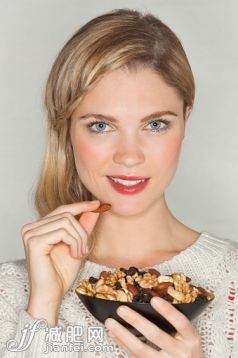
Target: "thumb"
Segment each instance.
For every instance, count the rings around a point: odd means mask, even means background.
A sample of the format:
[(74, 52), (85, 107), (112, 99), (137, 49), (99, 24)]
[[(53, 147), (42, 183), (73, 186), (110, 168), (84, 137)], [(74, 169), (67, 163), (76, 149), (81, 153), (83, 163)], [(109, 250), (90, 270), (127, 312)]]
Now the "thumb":
[(91, 234), (98, 219), (99, 215), (99, 213), (88, 212), (84, 212), (80, 217), (79, 222), (85, 230), (89, 236)]

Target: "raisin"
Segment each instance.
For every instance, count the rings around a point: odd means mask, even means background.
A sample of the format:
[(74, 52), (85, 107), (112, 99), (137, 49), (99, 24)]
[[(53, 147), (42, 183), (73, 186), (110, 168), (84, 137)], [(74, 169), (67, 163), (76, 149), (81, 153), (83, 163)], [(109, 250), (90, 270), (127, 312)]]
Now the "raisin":
[(121, 289), (122, 287), (120, 282), (118, 280), (115, 284), (115, 288), (117, 289)]
[(148, 289), (146, 288), (142, 288), (141, 286), (140, 294), (143, 295), (148, 293)]
[(135, 267), (131, 266), (127, 271), (127, 275), (128, 275), (132, 276), (138, 272), (138, 269)]
[(171, 296), (167, 293), (165, 295), (164, 294), (162, 298), (166, 300), (167, 301), (172, 302), (173, 301), (173, 297)]
[(92, 276), (89, 278), (89, 282), (91, 283), (95, 283), (99, 280), (98, 279)]
[(138, 294), (134, 296), (132, 300), (132, 302), (140, 302), (141, 301), (141, 297), (140, 294)]
[(142, 298), (144, 303), (149, 303), (152, 297), (150, 294), (146, 293), (142, 296)]
[(198, 295), (195, 300), (197, 302), (203, 302), (207, 300), (206, 297), (199, 295)]

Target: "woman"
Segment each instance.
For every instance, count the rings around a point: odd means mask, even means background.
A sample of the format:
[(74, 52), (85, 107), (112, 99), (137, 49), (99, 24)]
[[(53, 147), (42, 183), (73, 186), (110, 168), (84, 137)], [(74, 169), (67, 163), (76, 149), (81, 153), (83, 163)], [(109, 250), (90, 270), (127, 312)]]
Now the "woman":
[[(23, 226), (22, 231), (26, 260), (1, 264), (1, 356), (6, 357), (64, 357), (191, 357), (196, 358), (221, 357), (228, 358), (237, 356), (237, 285), (238, 251), (235, 243), (204, 232), (200, 233), (186, 226), (174, 217), (165, 202), (165, 191), (175, 174), (187, 121), (193, 106), (195, 87), (192, 72), (182, 45), (174, 33), (158, 19), (150, 14), (145, 15), (133, 10), (121, 9), (99, 16), (85, 25), (67, 42), (54, 63), (46, 86), (45, 103), (48, 114), (48, 144), (43, 167), (36, 194), (36, 204), (40, 220)], [(177, 333), (172, 337), (132, 310), (123, 311), (123, 305), (117, 312), (149, 340), (144, 343), (113, 319), (107, 319), (104, 326), (93, 318), (74, 293), (80, 279), (98, 275), (101, 271), (131, 266), (143, 267), (155, 267), (164, 274), (183, 272), (191, 278), (194, 283), (214, 291), (215, 299), (199, 317), (192, 322), (165, 300), (151, 299), (152, 306), (175, 326)], [(105, 328), (103, 343), (113, 348), (109, 353), (96, 351), (97, 340), (91, 351), (84, 335), (84, 352), (55, 351), (47, 342), (50, 328), (60, 327), (62, 341), (67, 342), (68, 335), (67, 327), (80, 325), (86, 330), (90, 325)], [(49, 328), (37, 329), (32, 340), (26, 338), (26, 331), (42, 318), (48, 322)], [(103, 213), (94, 212), (102, 202), (111, 203), (111, 209)]]

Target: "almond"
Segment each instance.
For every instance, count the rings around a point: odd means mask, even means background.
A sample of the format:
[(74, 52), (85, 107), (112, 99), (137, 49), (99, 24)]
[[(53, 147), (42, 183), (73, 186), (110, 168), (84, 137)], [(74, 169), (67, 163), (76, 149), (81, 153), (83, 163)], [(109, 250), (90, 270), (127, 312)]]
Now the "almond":
[(135, 286), (131, 284), (127, 284), (127, 287), (128, 291), (132, 293), (133, 295), (134, 296), (138, 294), (139, 292), (139, 291)]
[(102, 271), (100, 274), (100, 278), (103, 278), (105, 280), (108, 278), (109, 274), (110, 273), (106, 271)]
[(153, 274), (157, 276), (157, 277), (160, 276), (160, 272), (153, 268), (151, 268), (148, 270), (151, 275), (153, 275)]
[(153, 288), (154, 291), (158, 293), (157, 294), (161, 297), (162, 297), (168, 292), (168, 288), (171, 287), (173, 287), (173, 283), (171, 282), (161, 282), (163, 283), (159, 283), (157, 287)]
[(92, 212), (96, 213), (100, 213), (110, 210), (111, 206), (111, 204), (107, 203), (102, 203), (98, 208), (92, 211)]
[(203, 288), (201, 287), (197, 287), (198, 290), (200, 295), (203, 297), (207, 297), (208, 296), (208, 292)]

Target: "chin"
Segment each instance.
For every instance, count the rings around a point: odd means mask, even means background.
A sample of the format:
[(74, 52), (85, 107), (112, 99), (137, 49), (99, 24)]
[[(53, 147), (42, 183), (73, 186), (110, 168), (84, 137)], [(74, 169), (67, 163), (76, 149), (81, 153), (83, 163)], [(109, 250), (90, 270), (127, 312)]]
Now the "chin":
[(144, 199), (139, 198), (136, 200), (129, 200), (129, 198), (125, 197), (120, 200), (116, 201), (115, 199), (113, 200), (108, 200), (108, 202), (113, 206), (110, 210), (111, 213), (119, 216), (128, 218), (133, 216), (144, 215), (146, 211), (148, 211), (152, 204)]

